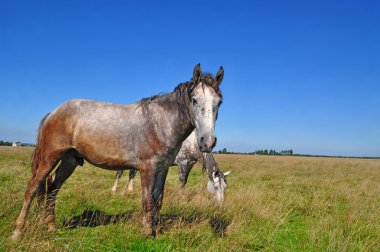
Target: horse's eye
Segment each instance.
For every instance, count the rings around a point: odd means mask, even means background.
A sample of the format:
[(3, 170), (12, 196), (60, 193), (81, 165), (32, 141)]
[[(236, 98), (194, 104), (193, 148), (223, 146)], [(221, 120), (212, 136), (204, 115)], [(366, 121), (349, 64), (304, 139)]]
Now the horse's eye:
[(195, 98), (192, 98), (192, 101), (193, 105), (197, 105), (198, 103)]

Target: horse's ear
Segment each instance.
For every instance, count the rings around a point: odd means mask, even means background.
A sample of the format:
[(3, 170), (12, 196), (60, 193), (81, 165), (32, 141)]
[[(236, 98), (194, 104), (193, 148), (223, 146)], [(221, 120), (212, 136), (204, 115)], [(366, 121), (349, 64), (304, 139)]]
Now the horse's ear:
[(224, 74), (224, 70), (222, 66), (221, 66), (215, 77), (216, 83), (216, 84), (218, 87), (221, 83), (223, 79)]
[(199, 62), (195, 67), (193, 73), (193, 80), (194, 84), (196, 84), (200, 81), (202, 73), (201, 70)]
[(225, 177), (229, 175), (231, 173), (231, 169), (230, 171), (223, 173)]

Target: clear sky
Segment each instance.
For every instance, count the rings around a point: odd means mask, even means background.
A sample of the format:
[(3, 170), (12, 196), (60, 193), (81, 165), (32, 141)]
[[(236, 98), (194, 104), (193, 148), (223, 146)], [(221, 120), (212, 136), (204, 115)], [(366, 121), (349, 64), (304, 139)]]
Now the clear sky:
[(225, 147), (229, 150), (248, 152), (258, 149), (293, 149), (295, 153), (338, 155), (380, 156), (380, 1), (320, 1), (270, 1), (77, 1), (14, 1), (0, 1), (0, 140), (34, 142), (41, 117), (68, 99), (77, 98), (95, 99), (116, 103), (130, 103), (161, 92), (171, 92), (178, 83), (190, 80), (195, 65), (200, 62), (202, 69), (215, 74), (221, 65), (225, 68), (225, 77), (221, 87), (224, 97), (216, 127), (218, 138), (217, 150)]

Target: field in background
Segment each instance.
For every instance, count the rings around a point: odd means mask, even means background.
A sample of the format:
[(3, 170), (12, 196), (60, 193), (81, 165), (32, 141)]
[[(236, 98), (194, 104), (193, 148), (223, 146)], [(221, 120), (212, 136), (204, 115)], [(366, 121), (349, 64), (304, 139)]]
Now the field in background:
[(162, 216), (163, 234), (154, 239), (145, 239), (141, 234), (141, 194), (139, 176), (137, 176), (134, 194), (125, 194), (124, 189), (128, 175), (122, 176), (117, 193), (112, 193), (111, 189), (115, 173), (93, 167), (86, 163), (84, 167), (79, 167), (64, 185), (58, 196), (56, 221), (60, 230), (55, 234), (50, 234), (40, 222), (43, 214), (34, 202), (27, 220), (26, 232), (20, 241), (14, 242), (9, 240), (14, 222), (21, 208), (23, 195), (30, 176), (30, 157), (33, 149), (24, 147), (0, 147), (0, 251), (9, 250), (18, 250), (38, 251), (45, 250), (62, 251), (153, 251), (190, 250), (209, 251), (380, 251), (380, 160), (290, 157), (227, 155), (215, 155), (222, 171), (231, 169), (233, 173), (229, 176), (224, 209), (220, 209), (214, 206), (206, 189), (207, 176), (201, 172), (200, 166), (196, 165), (190, 175), (187, 187), (183, 192), (179, 188), (177, 167), (171, 168), (166, 185)]

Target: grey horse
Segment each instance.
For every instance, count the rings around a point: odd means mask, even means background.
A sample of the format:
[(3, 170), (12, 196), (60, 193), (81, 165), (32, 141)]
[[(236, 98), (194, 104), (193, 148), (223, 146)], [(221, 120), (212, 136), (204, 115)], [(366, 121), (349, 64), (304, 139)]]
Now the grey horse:
[[(182, 189), (185, 187), (190, 172), (192, 168), (197, 162), (201, 162), (203, 166), (203, 169), (207, 171), (208, 176), (209, 180), (207, 188), (209, 192), (213, 194), (218, 204), (221, 205), (223, 204), (224, 196), (224, 192), (227, 186), (226, 177), (230, 174), (230, 170), (229, 172), (222, 173), (219, 168), (217, 163), (213, 157), (213, 153), (204, 153), (200, 152), (197, 141), (196, 131), (194, 130), (184, 142), (172, 165), (178, 166), (179, 170), (179, 178)], [(133, 190), (134, 179), (136, 175), (137, 171), (136, 169), (129, 169), (129, 178), (127, 187), (127, 191), (132, 192)], [(123, 169), (116, 172), (115, 181), (111, 191), (115, 192), (116, 191), (120, 179), (123, 173)], [(207, 157), (209, 155), (212, 157)]]
[[(21, 211), (16, 221), (12, 239), (20, 238), (33, 198), (38, 194), (39, 202), (43, 202), (46, 195), (45, 214), (45, 220), (49, 231), (53, 232), (57, 229), (55, 223), (55, 206), (57, 194), (62, 185), (71, 175), (76, 167), (85, 160), (97, 167), (112, 170), (119, 170), (138, 169), (141, 175), (143, 216), (143, 233), (148, 236), (153, 236), (160, 230), (159, 221), (165, 182), (169, 167), (174, 161), (181, 147), (182, 143), (191, 133), (195, 128), (197, 132), (197, 141), (201, 152), (211, 152), (216, 143), (215, 124), (219, 107), (222, 101), (222, 94), (219, 88), (225, 72), (221, 66), (215, 77), (207, 73), (203, 75), (199, 64), (194, 68), (192, 80), (178, 85), (173, 92), (158, 96), (154, 96), (129, 105), (115, 104), (89, 100), (73, 100), (66, 102), (50, 113), (42, 120), (39, 129), (36, 146), (32, 160), (32, 177), (28, 183)], [(59, 163), (54, 176), (49, 176), (54, 170)]]

